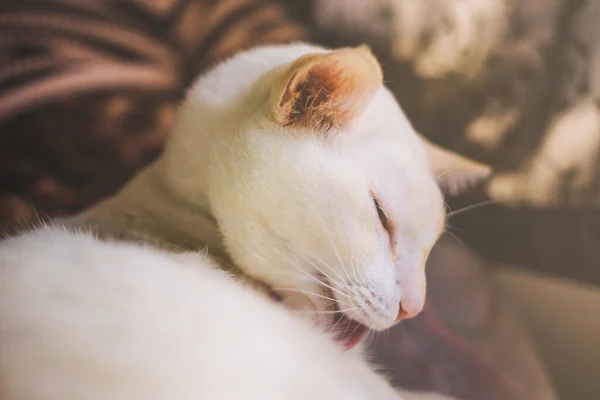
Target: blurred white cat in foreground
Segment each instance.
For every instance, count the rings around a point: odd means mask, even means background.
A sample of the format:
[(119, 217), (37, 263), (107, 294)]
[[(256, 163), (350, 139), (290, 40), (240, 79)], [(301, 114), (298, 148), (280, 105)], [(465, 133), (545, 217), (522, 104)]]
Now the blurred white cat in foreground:
[[(301, 44), (258, 48), (235, 56), (200, 78), (190, 90), (164, 154), (125, 186), (121, 192), (67, 223), (88, 227), (101, 234), (149, 239), (146, 244), (122, 243), (67, 229), (46, 226), (0, 242), (0, 399), (79, 399), (392, 399), (443, 398), (436, 395), (397, 392), (354, 351), (343, 351), (356, 345), (369, 330), (382, 330), (421, 311), (425, 298), (425, 260), (444, 227), (444, 204), (439, 185), (455, 191), (490, 173), (488, 168), (436, 147), (416, 134), (391, 94), (383, 87), (381, 67), (366, 47), (329, 50)], [(265, 285), (287, 308), (221, 270), (227, 264)], [(207, 245), (209, 255), (191, 252)], [(220, 265), (210, 255), (219, 255)]]

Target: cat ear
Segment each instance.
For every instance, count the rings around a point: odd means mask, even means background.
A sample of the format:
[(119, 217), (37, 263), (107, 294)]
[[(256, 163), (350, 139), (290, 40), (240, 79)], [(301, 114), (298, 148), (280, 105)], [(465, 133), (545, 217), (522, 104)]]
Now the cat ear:
[(325, 53), (312, 53), (299, 58), (283, 71), (272, 87), (270, 101), (272, 113), (276, 122), (284, 126), (293, 126), (323, 131), (343, 128), (364, 110), (382, 84), (383, 76), (380, 65), (367, 46), (361, 46), (354, 48), (344, 48)]
[(438, 183), (443, 191), (452, 196), (456, 195), (489, 176), (491, 172), (491, 167), (467, 158), (459, 154), (443, 148), (429, 141), (422, 136), (421, 137), (427, 151), (433, 173)]

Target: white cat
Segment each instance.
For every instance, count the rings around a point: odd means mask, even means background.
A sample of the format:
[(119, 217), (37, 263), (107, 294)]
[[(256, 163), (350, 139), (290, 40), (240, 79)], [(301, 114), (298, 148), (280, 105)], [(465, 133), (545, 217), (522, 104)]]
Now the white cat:
[[(382, 330), (421, 311), (425, 297), (424, 265), (428, 254), (444, 227), (444, 204), (438, 184), (455, 190), (490, 173), (488, 168), (442, 150), (417, 135), (382, 82), (381, 67), (365, 47), (331, 51), (307, 45), (261, 47), (240, 54), (204, 75), (190, 90), (163, 156), (133, 179), (120, 193), (67, 223), (93, 227), (98, 234), (139, 240), (167, 249), (185, 250), (189, 253), (169, 252), (145, 245), (110, 242), (70, 230), (46, 227), (0, 242), (0, 400), (37, 399), (398, 399), (399, 395), (354, 352), (342, 352), (358, 343), (368, 330)], [(218, 270), (230, 267), (263, 283), (289, 307), (309, 319), (300, 318)], [(206, 245), (220, 265), (207, 255), (191, 252)]]

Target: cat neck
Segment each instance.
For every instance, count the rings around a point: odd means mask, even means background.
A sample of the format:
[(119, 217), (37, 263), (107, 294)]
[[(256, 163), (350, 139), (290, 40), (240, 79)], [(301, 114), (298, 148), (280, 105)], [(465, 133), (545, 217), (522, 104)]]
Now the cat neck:
[(77, 224), (91, 226), (95, 230), (107, 236), (136, 239), (170, 250), (191, 251), (207, 248), (210, 253), (219, 258), (228, 258), (219, 232), (218, 225), (211, 212), (205, 196), (199, 193), (193, 198), (183, 196), (165, 176), (160, 158), (135, 176), (114, 196), (105, 200), (76, 217)]

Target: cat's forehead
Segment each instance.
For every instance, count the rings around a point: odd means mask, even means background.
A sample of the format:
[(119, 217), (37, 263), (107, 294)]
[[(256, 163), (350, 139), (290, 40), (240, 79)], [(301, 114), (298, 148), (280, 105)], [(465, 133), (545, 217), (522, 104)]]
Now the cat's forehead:
[(431, 175), (428, 159), (422, 143), (412, 126), (393, 97), (383, 86), (370, 106), (366, 109), (364, 114), (357, 118), (347, 131), (338, 133), (333, 138), (335, 148), (354, 164), (360, 164), (364, 170), (372, 174), (374, 179), (381, 178), (380, 180), (393, 179), (392, 174), (397, 179), (416, 177), (422, 179)]
[[(300, 173), (297, 179), (314, 179), (310, 171), (323, 169), (322, 179), (332, 178), (327, 172), (335, 169), (344, 175), (352, 175), (356, 181), (361, 181), (367, 185), (363, 190), (385, 191), (395, 195), (397, 191), (420, 190), (425, 197), (436, 191), (430, 187), (435, 185), (423, 144), (394, 98), (383, 86), (364, 113), (345, 129), (324, 135), (306, 130), (291, 130), (286, 127), (274, 127), (265, 134), (258, 126), (255, 132), (259, 134), (252, 141), (254, 151), (263, 155), (268, 154), (267, 163), (283, 163), (290, 166), (292, 173)], [(427, 186), (427, 193), (423, 192), (423, 183), (431, 180)], [(434, 201), (437, 201), (436, 193), (433, 193)]]

